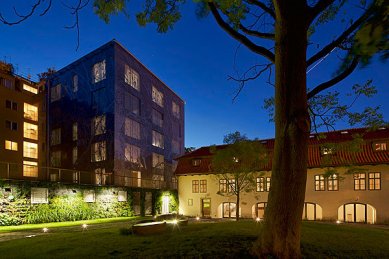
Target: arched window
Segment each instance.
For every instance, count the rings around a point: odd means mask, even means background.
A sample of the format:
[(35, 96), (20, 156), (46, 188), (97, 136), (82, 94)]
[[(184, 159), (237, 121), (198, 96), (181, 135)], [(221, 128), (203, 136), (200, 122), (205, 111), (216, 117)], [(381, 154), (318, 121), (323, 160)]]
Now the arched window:
[(306, 202), (305, 201), (304, 206), (302, 218), (305, 220), (321, 220), (322, 218), (322, 207), (316, 203)]
[(338, 220), (344, 221), (345, 222), (366, 223), (374, 224), (376, 221), (376, 209), (372, 206), (370, 204), (356, 203), (348, 203), (343, 205), (338, 208)]

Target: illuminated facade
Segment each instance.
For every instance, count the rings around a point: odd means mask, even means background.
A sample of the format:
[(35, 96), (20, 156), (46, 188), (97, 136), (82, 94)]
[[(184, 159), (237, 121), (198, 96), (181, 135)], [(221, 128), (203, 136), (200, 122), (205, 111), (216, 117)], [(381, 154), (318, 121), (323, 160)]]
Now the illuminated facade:
[(0, 178), (11, 179), (27, 179), (31, 180), (44, 179), (45, 172), (39, 170), (38, 168), (46, 164), (45, 156), (45, 103), (44, 92), (42, 86), (13, 73), (13, 69), (12, 65), (0, 62), (0, 119), (1, 123), (0, 136)]
[[(116, 41), (111, 41), (53, 74), (48, 83), (48, 135), (50, 144), (48, 148), (48, 159), (50, 167), (93, 172), (89, 180), (85, 179), (81, 182), (89, 181), (90, 184), (131, 186), (154, 188), (161, 188), (153, 185), (163, 182), (167, 183), (172, 182), (174, 162), (174, 158), (184, 153), (184, 101), (140, 62), (127, 50)], [(49, 177), (55, 181), (60, 176), (53, 174)], [(74, 174), (76, 178), (81, 176)]]
[[(308, 163), (305, 204), (302, 218), (308, 220), (324, 220), (354, 222), (379, 223), (389, 222), (389, 204), (387, 198), (389, 194), (389, 129), (383, 128), (374, 131), (367, 131), (363, 129), (354, 129), (324, 133), (325, 138), (320, 138), (316, 135), (312, 135), (309, 141), (308, 155), (309, 155)], [(203, 147), (179, 158), (176, 173), (178, 178), (179, 210), (183, 215), (220, 218), (236, 217), (236, 196), (230, 194), (229, 189), (234, 187), (234, 179), (225, 180), (217, 178), (211, 169), (212, 154), (209, 147)], [(255, 177), (255, 190), (247, 193), (243, 191), (240, 198), (240, 216), (248, 218), (263, 218), (271, 185), (271, 161)], [(270, 160), (273, 153), (274, 139), (260, 141), (267, 148)], [(351, 149), (350, 143), (357, 143), (351, 139), (359, 134), (361, 138), (357, 144), (355, 150)], [(328, 169), (332, 170), (333, 174), (328, 175)], [(219, 148), (224, 146), (215, 146)]]

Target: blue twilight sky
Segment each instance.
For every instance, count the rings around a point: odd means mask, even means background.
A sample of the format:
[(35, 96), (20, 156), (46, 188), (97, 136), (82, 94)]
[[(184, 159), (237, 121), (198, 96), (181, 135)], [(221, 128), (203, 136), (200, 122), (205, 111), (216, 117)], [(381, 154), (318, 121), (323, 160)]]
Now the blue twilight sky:
[[(272, 138), (274, 134), (274, 125), (270, 122), (267, 112), (262, 108), (264, 98), (272, 96), (273, 87), (266, 83), (267, 75), (261, 77), (255, 81), (248, 83), (234, 103), (232, 99), (238, 87), (236, 83), (227, 80), (228, 75), (236, 75), (243, 73), (250, 66), (265, 62), (262, 58), (252, 54), (232, 39), (216, 25), (212, 17), (197, 19), (195, 12), (195, 4), (189, 3), (184, 6), (182, 18), (171, 31), (165, 34), (157, 33), (153, 24), (141, 29), (137, 24), (134, 17), (135, 11), (130, 11), (130, 19), (121, 15), (112, 17), (110, 24), (106, 24), (93, 14), (92, 7), (84, 9), (80, 15), (80, 46), (76, 51), (76, 31), (63, 28), (72, 24), (75, 19), (59, 1), (55, 2), (50, 12), (43, 17), (35, 16), (21, 24), (14, 26), (0, 25), (0, 59), (15, 64), (18, 73), (35, 75), (52, 67), (59, 69), (95, 49), (114, 38), (120, 42), (142, 62), (186, 101), (185, 114), (185, 146), (199, 147), (206, 145), (222, 143), (224, 135), (237, 130), (246, 134), (250, 138)], [(356, 83), (362, 83), (371, 78), (379, 91), (378, 95), (371, 99), (358, 101), (359, 108), (369, 105), (381, 105), (386, 120), (389, 113), (388, 64), (376, 61), (366, 68), (358, 69), (347, 79), (340, 84), (338, 89), (346, 89)], [(337, 50), (308, 74), (308, 84), (314, 86), (329, 79), (335, 67)], [(344, 28), (345, 24), (333, 23), (326, 26), (321, 34), (312, 38), (316, 42), (323, 44), (335, 35), (338, 29)], [(11, 5), (1, 3), (0, 12), (11, 17)], [(336, 129), (347, 127), (346, 123), (340, 122)], [(134, 8), (140, 5), (140, 1), (133, 1)], [(23, 9), (27, 10), (27, 3)]]

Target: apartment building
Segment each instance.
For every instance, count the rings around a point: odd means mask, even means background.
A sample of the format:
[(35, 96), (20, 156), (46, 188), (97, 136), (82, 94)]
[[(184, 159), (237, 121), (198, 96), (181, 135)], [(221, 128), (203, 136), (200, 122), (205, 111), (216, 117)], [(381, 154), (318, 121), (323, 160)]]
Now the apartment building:
[[(355, 222), (376, 223), (389, 222), (389, 204), (387, 198), (389, 194), (389, 129), (384, 128), (373, 131), (362, 129), (353, 129), (310, 135), (308, 153), (309, 154), (307, 176), (305, 205), (302, 218), (308, 220), (328, 220), (346, 222)], [(203, 147), (178, 158), (178, 165), (175, 173), (178, 179), (178, 190), (180, 207), (179, 212), (185, 215), (220, 218), (232, 218), (236, 216), (236, 196), (232, 195), (229, 190), (234, 187), (234, 179), (227, 180), (218, 178), (212, 170), (212, 156), (211, 147)], [(263, 218), (271, 185), (271, 161), (274, 139), (260, 141), (267, 150), (270, 160), (255, 177), (255, 190), (247, 193), (243, 192), (240, 199), (240, 216), (248, 218)], [(223, 145), (214, 147), (217, 149), (227, 147)]]
[(11, 179), (21, 179), (36, 180), (44, 178), (45, 172), (41, 172), (37, 169), (46, 164), (45, 156), (46, 147), (45, 138), (45, 100), (44, 85), (35, 83), (28, 79), (14, 73), (13, 66), (4, 62), (0, 62), (0, 178)]
[[(48, 133), (49, 140), (48, 155), (49, 167), (54, 168), (63, 168), (76, 171), (69, 172), (74, 181), (101, 185), (112, 184), (125, 186), (148, 187), (154, 188), (156, 183), (169, 183), (175, 180), (173, 173), (175, 164), (174, 158), (184, 153), (184, 101), (118, 42), (113, 40), (54, 73), (48, 82)], [(54, 171), (50, 175), (50, 179), (54, 181), (61, 177)], [(92, 172), (92, 176), (76, 174), (78, 170)]]

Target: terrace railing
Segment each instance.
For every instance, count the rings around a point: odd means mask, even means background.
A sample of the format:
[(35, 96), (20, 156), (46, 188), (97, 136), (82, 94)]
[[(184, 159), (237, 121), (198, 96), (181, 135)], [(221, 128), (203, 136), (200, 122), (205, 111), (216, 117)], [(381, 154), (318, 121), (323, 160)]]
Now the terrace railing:
[(171, 189), (177, 189), (177, 181), (166, 181), (150, 179), (129, 177), (112, 174), (100, 174), (96, 175), (95, 172), (83, 171), (50, 167), (42, 167), (30, 165), (26, 165), (4, 162), (0, 162), (0, 179), (5, 180), (41, 181), (45, 181), (69, 184), (91, 185), (102, 186), (104, 185), (111, 186), (136, 187), (154, 189), (162, 189), (166, 188)]

